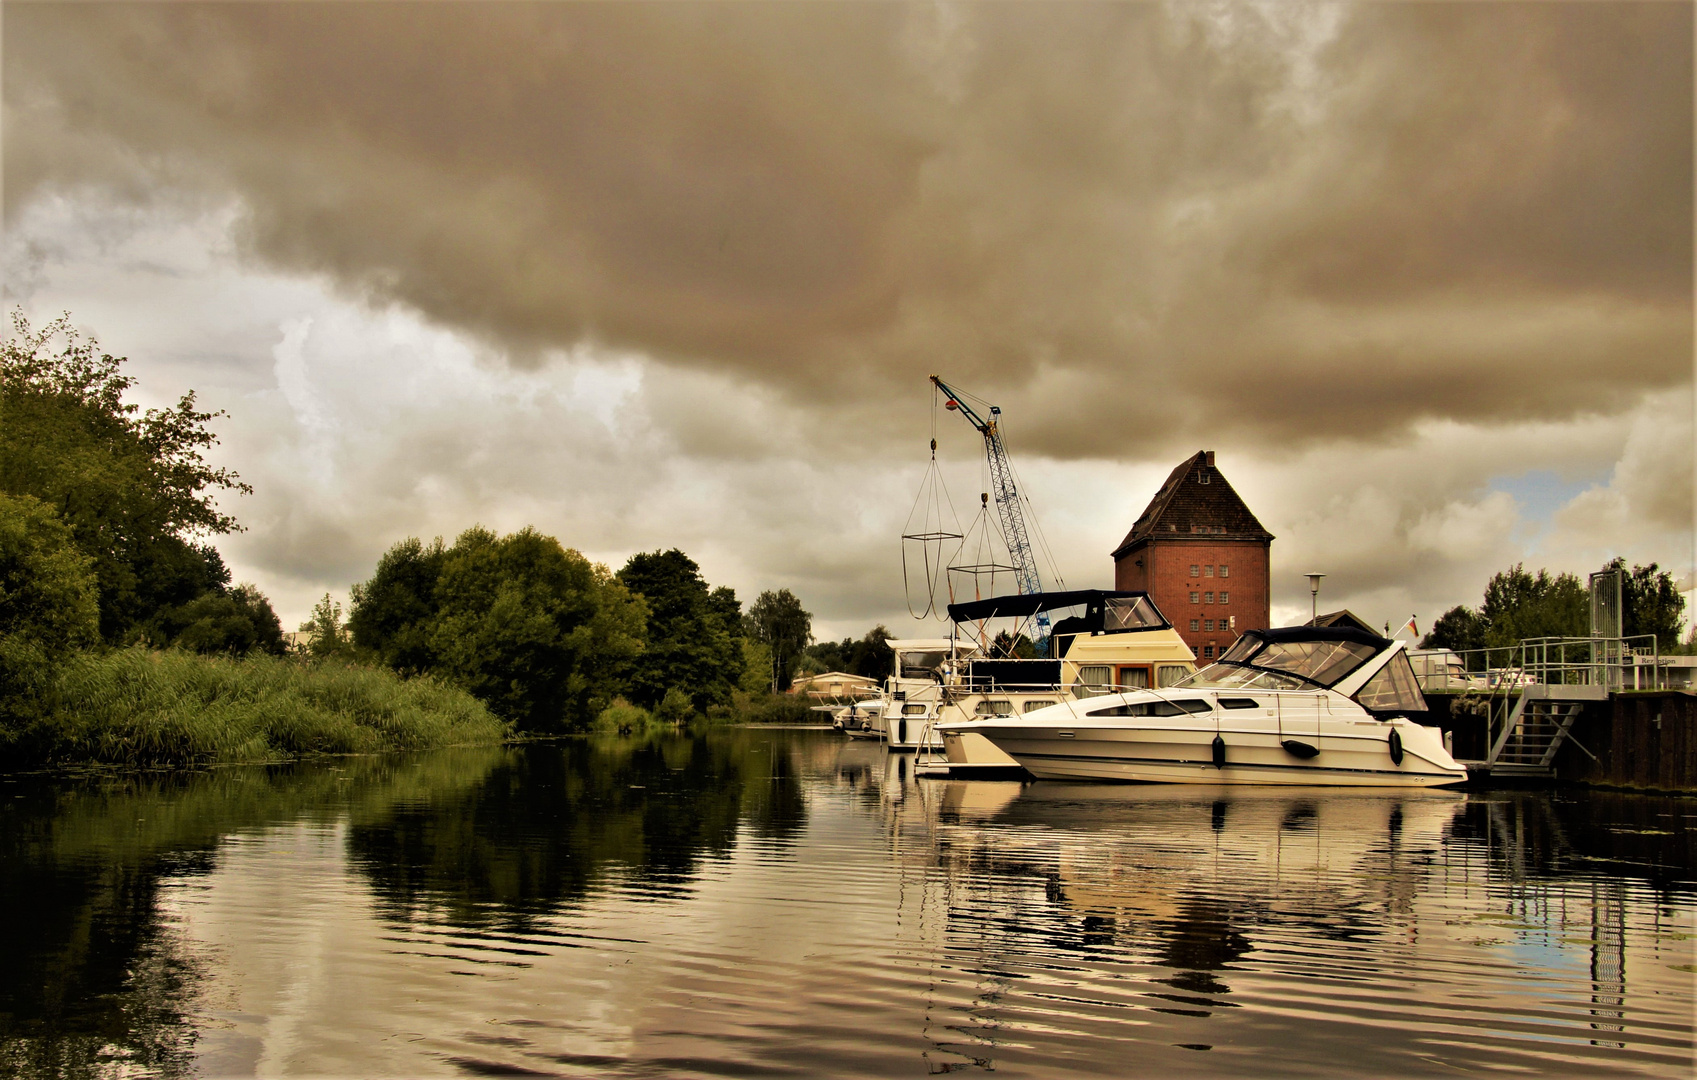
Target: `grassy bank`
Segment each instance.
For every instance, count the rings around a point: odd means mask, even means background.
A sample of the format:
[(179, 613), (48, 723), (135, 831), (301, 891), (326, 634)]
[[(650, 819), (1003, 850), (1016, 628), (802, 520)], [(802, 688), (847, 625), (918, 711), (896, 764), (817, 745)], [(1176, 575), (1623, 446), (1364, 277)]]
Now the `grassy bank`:
[(331, 663), (309, 663), (263, 656), (237, 660), (129, 649), (76, 656), (64, 666), (44, 715), (0, 734), (0, 760), (11, 766), (57, 763), (180, 764), (268, 761), (315, 753), (360, 753), (500, 742), (511, 730), (469, 694), (427, 677), (404, 679), (386, 670)]

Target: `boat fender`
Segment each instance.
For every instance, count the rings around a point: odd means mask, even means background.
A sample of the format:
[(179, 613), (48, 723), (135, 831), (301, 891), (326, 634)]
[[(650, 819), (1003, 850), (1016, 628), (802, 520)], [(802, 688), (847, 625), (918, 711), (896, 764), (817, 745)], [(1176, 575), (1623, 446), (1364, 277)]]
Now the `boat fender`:
[(1314, 758), (1319, 752), (1318, 748), (1308, 743), (1293, 739), (1282, 740), (1282, 747), (1293, 756), (1304, 759)]
[(1223, 768), (1226, 763), (1226, 745), (1222, 737), (1217, 734), (1212, 742), (1212, 763), (1217, 768)]
[(1389, 733), (1388, 739), (1389, 753), (1394, 764), (1398, 765), (1402, 763), (1404, 753), (1402, 741), (1399, 732), (1393, 727)]

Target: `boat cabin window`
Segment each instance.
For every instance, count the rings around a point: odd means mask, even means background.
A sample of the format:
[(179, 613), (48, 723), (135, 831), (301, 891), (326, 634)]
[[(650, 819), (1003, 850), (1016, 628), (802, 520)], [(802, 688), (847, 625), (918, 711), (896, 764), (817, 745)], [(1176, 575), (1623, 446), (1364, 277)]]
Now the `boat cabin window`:
[(1237, 640), (1220, 658), (1224, 662), (1246, 662), (1253, 653), (1260, 643), (1256, 638), (1244, 637)]
[(947, 653), (943, 651), (905, 651), (898, 654), (901, 678), (924, 678), (931, 677), (947, 657)]
[(1103, 608), (1103, 632), (1111, 632), (1163, 627), (1166, 623), (1146, 596), (1105, 598)]
[(1091, 710), (1086, 715), (1093, 717), (1134, 717), (1149, 716), (1166, 717), (1213, 711), (1208, 702), (1199, 700), (1181, 700), (1126, 703)]
[(1023, 705), (1023, 712), (1028, 713), (1057, 704), (1057, 701), (1047, 700), (1035, 700), (1031, 701), (1026, 701)]
[(1147, 689), (1149, 685), (1150, 671), (1147, 666), (1123, 666), (1118, 668), (1116, 676), (1116, 685), (1123, 688)]
[(1157, 668), (1157, 685), (1164, 688), (1174, 685), (1186, 677), (1189, 673), (1189, 668), (1179, 665), (1162, 665)]
[(1012, 714), (1012, 705), (1010, 701), (1005, 699), (981, 699), (977, 704), (975, 711), (976, 715), (985, 716), (1004, 716)]
[(1226, 697), (1221, 696), (1217, 700), (1219, 705), (1226, 709), (1256, 709), (1262, 707), (1261, 703), (1252, 698)]
[(1111, 668), (1106, 665), (1081, 665), (1078, 670), (1078, 679), (1074, 687), (1074, 696), (1085, 697), (1106, 693), (1108, 686), (1112, 680)]
[(1397, 653), (1385, 667), (1375, 674), (1357, 694), (1355, 699), (1365, 708), (1374, 712), (1405, 711), (1425, 711), (1427, 707), (1406, 653)]
[(926, 713), (926, 706), (923, 704), (904, 704), (902, 710), (902, 714), (906, 716), (922, 715)]

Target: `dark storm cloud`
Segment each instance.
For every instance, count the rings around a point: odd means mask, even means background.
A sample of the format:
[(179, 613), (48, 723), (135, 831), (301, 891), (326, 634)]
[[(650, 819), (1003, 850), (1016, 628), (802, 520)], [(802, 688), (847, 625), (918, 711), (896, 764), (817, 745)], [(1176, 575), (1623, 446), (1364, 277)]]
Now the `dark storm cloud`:
[(108, 184), (134, 198), (158, 189), (235, 192), (246, 204), (245, 249), (273, 266), (321, 274), (375, 301), (399, 301), (528, 356), (589, 341), (752, 380), (807, 402), (858, 390), (860, 438), (880, 431), (878, 401), (938, 369), (987, 394), (1020, 396), (1023, 447), (1063, 455), (1138, 456), (1181, 436), (1270, 442), (1393, 435), (1423, 418), (1558, 417), (1620, 408), (1691, 375), (1692, 8), (1685, 4), (1260, 6), (1134, 5), (421, 4), (7, 5), (5, 11), (7, 210), (63, 185)]

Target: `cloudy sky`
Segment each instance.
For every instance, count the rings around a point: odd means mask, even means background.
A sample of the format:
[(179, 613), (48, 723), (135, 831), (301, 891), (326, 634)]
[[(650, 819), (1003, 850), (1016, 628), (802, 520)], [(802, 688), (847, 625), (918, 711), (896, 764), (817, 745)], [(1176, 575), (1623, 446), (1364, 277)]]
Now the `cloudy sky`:
[[(190, 386), (226, 416), (217, 455), (257, 489), (230, 505), (249, 529), (219, 543), (240, 578), (260, 584), (291, 626), (326, 589), (342, 596), (398, 538), (532, 524), (615, 568), (633, 551), (679, 546), (740, 595), (789, 586), (815, 614), (820, 635), (920, 629), (906, 614), (899, 539), (930, 456), (934, 372), (1003, 407), (1008, 442), (1067, 585), (1110, 586), (1110, 553), (1175, 462), (1206, 448), (1273, 533), (1274, 623), (1307, 614), (1306, 570), (1327, 571), (1326, 598), (1380, 622), (1476, 602), (1488, 574), (1517, 562), (1585, 573), (1614, 555), (1693, 572), (1693, 6), (1683, 3), (471, 4), (439, 3), (25, 4), (4, 4), (4, 299), (39, 321), (66, 309), (141, 379), (138, 401), (163, 404)], [(940, 469), (964, 524), (982, 486), (977, 436), (948, 415), (937, 421)]]

